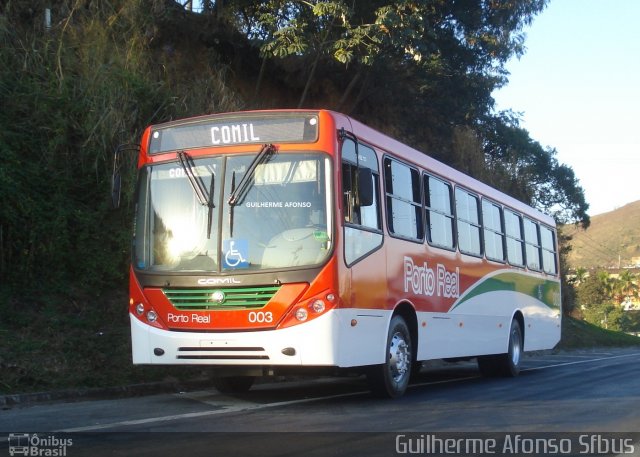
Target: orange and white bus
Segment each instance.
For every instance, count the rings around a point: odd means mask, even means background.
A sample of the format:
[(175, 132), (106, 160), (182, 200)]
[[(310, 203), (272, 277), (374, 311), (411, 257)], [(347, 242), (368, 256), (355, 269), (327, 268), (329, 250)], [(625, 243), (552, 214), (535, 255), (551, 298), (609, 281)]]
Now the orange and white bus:
[(555, 222), (552, 218), (345, 115), (325, 110), (277, 110), (216, 114), (147, 127), (141, 140), (132, 263), (130, 271), (130, 316), (134, 364), (212, 365), (216, 373), (216, 387), (224, 391), (249, 390), (256, 376), (320, 369), (328, 371), (355, 370), (365, 373), (374, 392), (396, 398), (404, 393), (412, 372), (429, 359), (476, 357), (483, 374), (517, 376), (523, 351), (550, 349), (560, 340), (561, 306)]

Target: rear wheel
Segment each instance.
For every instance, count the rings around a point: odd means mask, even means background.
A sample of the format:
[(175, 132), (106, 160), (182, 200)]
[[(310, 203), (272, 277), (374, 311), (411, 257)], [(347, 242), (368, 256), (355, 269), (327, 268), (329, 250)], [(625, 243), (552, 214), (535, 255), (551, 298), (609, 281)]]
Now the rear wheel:
[(387, 347), (385, 359), (385, 363), (371, 367), (367, 374), (367, 378), (370, 388), (376, 395), (384, 397), (395, 398), (402, 396), (407, 388), (411, 374), (414, 358), (412, 350), (412, 344), (410, 332), (404, 319), (401, 316), (397, 315), (392, 318), (389, 328), (387, 339)]
[(481, 356), (477, 359), (480, 372), (485, 376), (497, 376), (514, 377), (519, 374), (521, 367), (521, 358), (523, 350), (523, 341), (522, 330), (519, 321), (515, 318), (511, 324), (509, 336), (508, 353), (493, 355)]
[(249, 391), (255, 380), (255, 376), (230, 376), (226, 377), (215, 377), (213, 380), (213, 385), (220, 393), (227, 394), (237, 394)]

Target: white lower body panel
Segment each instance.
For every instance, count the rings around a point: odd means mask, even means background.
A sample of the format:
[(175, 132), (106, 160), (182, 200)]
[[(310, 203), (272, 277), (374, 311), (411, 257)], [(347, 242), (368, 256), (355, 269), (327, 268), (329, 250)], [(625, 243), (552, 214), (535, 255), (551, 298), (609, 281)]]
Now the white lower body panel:
[[(283, 329), (266, 331), (205, 333), (201, 332), (173, 332), (150, 327), (131, 315), (132, 352), (134, 364), (261, 366), (317, 366), (354, 367), (384, 363), (388, 328), (393, 311), (380, 310), (339, 309), (332, 310), (313, 320)], [(515, 303), (513, 293), (493, 292), (471, 300), (447, 313), (417, 312), (418, 347), (417, 360), (463, 357), (502, 353), (508, 350), (510, 325), (516, 310), (522, 312), (524, 319), (524, 350), (551, 349), (560, 339), (560, 311), (546, 307), (532, 297), (519, 294)], [(489, 309), (486, 305), (487, 299), (492, 305)]]
[(305, 323), (278, 330), (247, 332), (219, 332), (213, 333), (168, 331), (149, 326), (130, 314), (133, 364), (261, 366), (323, 366), (350, 367), (384, 363), (387, 327), (391, 313), (387, 311), (363, 311), (355, 309), (328, 310), (324, 315)]
[(522, 312), (524, 323), (524, 350), (529, 351), (553, 348), (560, 341), (561, 327), (561, 313), (559, 309), (551, 309), (533, 297), (524, 294), (502, 291), (495, 291), (485, 293), (466, 301), (460, 306), (447, 313), (418, 313), (419, 342), (418, 359), (423, 360), (462, 357), (506, 353), (508, 349), (511, 322), (517, 311)]

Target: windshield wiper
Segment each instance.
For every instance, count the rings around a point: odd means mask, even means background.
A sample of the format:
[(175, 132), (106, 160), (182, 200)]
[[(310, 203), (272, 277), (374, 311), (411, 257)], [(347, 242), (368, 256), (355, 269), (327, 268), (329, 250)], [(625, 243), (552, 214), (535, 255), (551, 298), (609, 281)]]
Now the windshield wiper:
[(208, 192), (201, 177), (194, 173), (193, 161), (189, 155), (183, 150), (177, 153), (178, 159), (200, 204), (208, 207), (207, 224), (207, 239), (210, 239), (212, 220), (212, 212), (215, 207), (214, 202), (214, 188), (215, 176), (212, 169), (210, 187)]
[(240, 181), (237, 186), (232, 186), (233, 188), (232, 192), (228, 200), (228, 204), (233, 207), (240, 202), (251, 180), (258, 165), (267, 160), (277, 151), (273, 144), (265, 144), (250, 164), (247, 170)]

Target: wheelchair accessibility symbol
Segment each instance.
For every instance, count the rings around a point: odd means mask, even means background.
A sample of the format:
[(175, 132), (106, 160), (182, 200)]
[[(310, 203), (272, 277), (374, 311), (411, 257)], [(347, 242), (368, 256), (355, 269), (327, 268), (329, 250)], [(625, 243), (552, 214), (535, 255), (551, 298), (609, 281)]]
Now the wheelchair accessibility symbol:
[(248, 241), (244, 239), (228, 239), (223, 241), (223, 268), (249, 268), (248, 249)]

